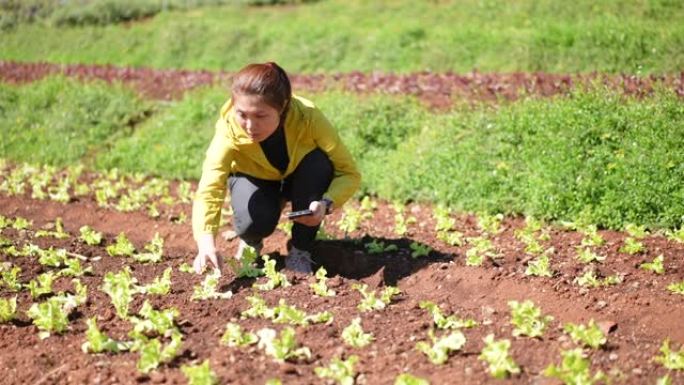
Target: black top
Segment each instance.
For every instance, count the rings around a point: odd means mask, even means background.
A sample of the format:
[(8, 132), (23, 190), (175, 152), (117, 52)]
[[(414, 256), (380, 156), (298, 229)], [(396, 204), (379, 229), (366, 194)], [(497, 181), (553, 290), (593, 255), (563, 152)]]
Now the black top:
[(285, 136), (283, 124), (281, 123), (273, 134), (260, 143), (261, 148), (269, 162), (282, 173), (285, 173), (289, 162), (289, 157), (287, 151), (287, 145), (285, 140)]

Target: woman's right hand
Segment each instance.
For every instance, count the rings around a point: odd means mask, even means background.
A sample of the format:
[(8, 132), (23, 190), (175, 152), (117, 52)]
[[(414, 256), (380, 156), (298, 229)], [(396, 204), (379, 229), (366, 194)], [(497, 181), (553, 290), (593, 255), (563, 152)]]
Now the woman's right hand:
[(203, 234), (197, 239), (198, 253), (194, 260), (193, 267), (196, 273), (200, 274), (205, 270), (208, 260), (213, 264), (215, 268), (222, 272), (222, 258), (216, 254), (215, 240), (213, 234)]

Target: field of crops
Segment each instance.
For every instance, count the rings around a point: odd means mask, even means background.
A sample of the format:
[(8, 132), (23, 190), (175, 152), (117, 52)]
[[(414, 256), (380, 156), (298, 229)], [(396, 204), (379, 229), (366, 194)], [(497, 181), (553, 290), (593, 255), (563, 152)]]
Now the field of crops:
[[(0, 3), (0, 337), (0, 384), (533, 384), (684, 384), (684, 58), (681, 51), (683, 6), (675, 1), (579, 1), (573, 8), (554, 1), (367, 2), (363, 1), (86, 0), (78, 4), (34, 1)], [(283, 216), (260, 254), (233, 261), (237, 246), (229, 200), (225, 202), (217, 245), (227, 262), (222, 276), (208, 270), (199, 276), (190, 269), (197, 250), (191, 227), (192, 201), (204, 153), (233, 72), (247, 62), (274, 59), (289, 69), (295, 91), (315, 101), (337, 128), (365, 176), (360, 190), (351, 201), (326, 218), (313, 253), (315, 275), (302, 275), (283, 269), (292, 224)]]

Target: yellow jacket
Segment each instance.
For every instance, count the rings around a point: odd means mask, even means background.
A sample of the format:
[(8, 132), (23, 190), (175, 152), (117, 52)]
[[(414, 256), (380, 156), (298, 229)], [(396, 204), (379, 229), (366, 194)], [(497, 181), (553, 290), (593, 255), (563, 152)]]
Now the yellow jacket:
[(297, 96), (293, 96), (285, 121), (285, 135), (289, 160), (288, 166), (284, 174), (270, 164), (260, 147), (259, 143), (252, 140), (235, 120), (230, 98), (220, 110), (220, 117), (216, 123), (215, 134), (207, 151), (203, 165), (202, 174), (194, 200), (192, 216), (193, 233), (196, 240), (199, 234), (217, 233), (221, 214), (221, 208), (224, 202), (227, 188), (227, 178), (231, 173), (240, 172), (257, 178), (269, 180), (282, 180), (294, 171), (304, 156), (317, 147), (321, 149), (329, 156), (334, 168), (334, 176), (328, 190), (324, 195), (332, 200), (335, 207), (339, 207), (349, 199), (360, 185), (361, 176), (351, 155), (334, 128), (319, 109), (310, 100)]

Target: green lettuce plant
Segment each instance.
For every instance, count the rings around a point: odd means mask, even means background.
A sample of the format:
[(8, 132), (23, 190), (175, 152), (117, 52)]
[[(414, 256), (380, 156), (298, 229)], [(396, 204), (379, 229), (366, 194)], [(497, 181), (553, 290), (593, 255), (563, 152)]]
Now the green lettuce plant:
[(363, 284), (364, 285), (354, 284), (352, 288), (359, 291), (362, 296), (362, 302), (356, 307), (360, 310), (364, 312), (384, 309), (392, 301), (392, 297), (402, 292), (398, 288), (391, 286), (384, 288), (379, 298), (376, 297), (376, 293), (367, 291), (369, 285)]
[(204, 360), (202, 364), (196, 365), (182, 365), (181, 370), (188, 380), (188, 385), (213, 385), (218, 384), (218, 379), (213, 371), (210, 369), (208, 360)]
[(489, 367), (489, 371), (493, 378), (507, 378), (510, 374), (515, 374), (520, 373), (520, 369), (509, 353), (510, 345), (510, 341), (506, 339), (494, 340), (494, 334), (489, 334), (484, 338), (485, 346), (478, 357), (479, 359), (488, 363)]
[(135, 248), (134, 246), (122, 231), (116, 238), (115, 243), (106, 247), (106, 252), (111, 256), (126, 256), (131, 257), (135, 252)]
[(640, 265), (640, 269), (651, 271), (657, 274), (663, 274), (665, 270), (664, 267), (664, 256), (661, 254), (654, 258), (652, 262), (647, 262), (643, 263)]
[(333, 380), (340, 385), (354, 385), (356, 374), (354, 368), (359, 359), (355, 354), (344, 360), (336, 357), (331, 360), (330, 364), (326, 367), (318, 367), (314, 368), (315, 374), (320, 378), (328, 378)]
[(103, 283), (101, 290), (108, 294), (116, 310), (118, 316), (123, 319), (128, 319), (128, 311), (130, 303), (136, 290), (134, 285), (137, 283), (137, 279), (131, 276), (131, 272), (127, 265), (124, 269), (117, 273), (114, 273), (110, 271), (106, 273), (103, 279)]
[(579, 385), (592, 385), (605, 379), (605, 375), (600, 371), (592, 376), (590, 369), (590, 364), (589, 360), (585, 359), (582, 349), (579, 348), (561, 352), (562, 356), (562, 361), (560, 366), (553, 364), (549, 365), (543, 372), (544, 376), (552, 378), (556, 378), (562, 381), (566, 384)]
[(16, 317), (17, 299), (18, 298), (14, 297), (8, 299), (0, 298), (0, 323), (6, 323), (13, 320)]
[(437, 304), (429, 301), (421, 301), (419, 305), (421, 309), (427, 309), (430, 314), (432, 315), (434, 323), (439, 329), (452, 329), (471, 328), (477, 326), (477, 321), (470, 319), (463, 319), (459, 318), (454, 315), (444, 316)]
[(230, 347), (241, 347), (251, 345), (257, 343), (259, 339), (256, 334), (249, 332), (243, 331), (240, 325), (230, 322), (226, 326), (226, 330), (222, 336), (220, 342)]
[(258, 348), (264, 349), (265, 353), (273, 357), (278, 362), (283, 362), (288, 360), (311, 359), (311, 353), (308, 347), (299, 347), (295, 339), (296, 335), (295, 330), (290, 327), (285, 327), (280, 333), (280, 338), (274, 329), (267, 328), (261, 329), (256, 333), (259, 338)]
[(582, 343), (582, 345), (592, 347), (590, 348), (596, 349), (605, 344), (607, 340), (605, 335), (592, 318), (587, 325), (568, 323), (565, 324), (564, 331), (569, 334), (572, 339), (575, 343)]
[(664, 367), (671, 370), (684, 370), (684, 347), (681, 347), (679, 351), (671, 351), (669, 343), (671, 342), (667, 339), (663, 341), (660, 349), (661, 355), (655, 357), (653, 361), (663, 364)]
[(509, 301), (508, 304), (511, 309), (511, 322), (515, 327), (513, 331), (513, 336), (518, 336), (541, 337), (548, 323), (553, 320), (553, 316), (542, 316), (541, 309), (535, 306), (533, 302), (529, 300), (526, 300), (521, 303), (514, 301)]
[(228, 299), (232, 297), (233, 293), (229, 291), (222, 293), (217, 291), (217, 287), (221, 276), (221, 272), (217, 269), (211, 273), (206, 275), (201, 285), (195, 286), (191, 300), (225, 299)]
[(408, 373), (403, 373), (396, 377), (393, 385), (430, 385), (429, 381), (412, 375)]
[(366, 346), (371, 343), (374, 339), (372, 333), (365, 333), (361, 325), (361, 321), (360, 317), (357, 317), (352, 320), (351, 324), (344, 328), (341, 334), (342, 338), (347, 345), (357, 348), (362, 348)]
[(327, 278), (327, 270), (322, 266), (316, 271), (315, 276), (317, 282), (310, 284), (310, 288), (313, 290), (314, 294), (318, 296), (325, 297), (335, 296), (336, 294), (334, 290), (328, 288), (326, 284)]
[(260, 290), (272, 290), (278, 287), (286, 287), (291, 286), (284, 273), (276, 271), (276, 260), (271, 260), (267, 254), (263, 256), (264, 265), (263, 272), (268, 281), (260, 284), (256, 283), (252, 286)]
[(87, 341), (83, 343), (81, 348), (84, 353), (103, 353), (107, 352), (112, 353), (117, 353), (128, 350), (130, 347), (130, 343), (126, 342), (121, 342), (114, 340), (101, 331), (97, 326), (96, 317), (91, 317), (86, 321), (88, 328), (86, 332), (86, 337)]
[(79, 229), (80, 233), (80, 239), (85, 243), (89, 245), (99, 245), (102, 241), (102, 233), (96, 231), (89, 226), (85, 225)]
[(416, 345), (416, 349), (425, 354), (432, 363), (439, 365), (444, 364), (448, 359), (450, 353), (461, 349), (466, 344), (466, 339), (464, 335), (460, 330), (456, 330), (443, 337), (438, 339), (436, 338), (432, 329), (428, 330), (428, 336), (432, 343), (432, 345), (424, 341), (419, 341)]

